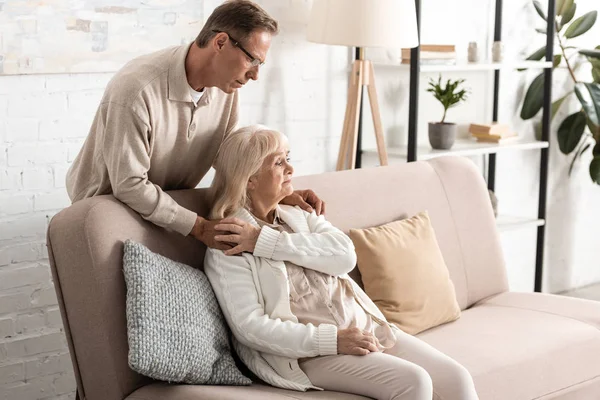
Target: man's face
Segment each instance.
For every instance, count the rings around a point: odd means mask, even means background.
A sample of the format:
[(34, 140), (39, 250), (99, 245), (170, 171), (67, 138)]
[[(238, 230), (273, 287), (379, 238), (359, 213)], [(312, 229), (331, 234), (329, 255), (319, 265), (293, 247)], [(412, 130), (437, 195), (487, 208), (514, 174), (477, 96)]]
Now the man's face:
[(259, 74), (260, 64), (264, 63), (271, 44), (271, 34), (264, 31), (255, 31), (244, 42), (237, 42), (238, 38), (233, 38), (227, 34), (221, 34), (222, 38), (218, 38), (218, 40), (223, 40), (221, 50), (217, 61), (218, 87), (226, 93), (231, 93), (240, 88), (250, 80), (258, 80)]

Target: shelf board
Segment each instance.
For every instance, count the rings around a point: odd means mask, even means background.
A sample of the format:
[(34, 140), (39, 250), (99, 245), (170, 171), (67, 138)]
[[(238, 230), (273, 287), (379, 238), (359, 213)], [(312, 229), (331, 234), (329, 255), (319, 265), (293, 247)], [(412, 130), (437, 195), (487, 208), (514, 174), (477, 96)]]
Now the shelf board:
[[(486, 71), (506, 69), (518, 69), (522, 68), (533, 69), (537, 69), (552, 68), (552, 62), (540, 61), (531, 61), (527, 60), (521, 61), (516, 60), (514, 61), (507, 61), (499, 63), (489, 62), (480, 62), (476, 63), (458, 62), (455, 64), (433, 64), (421, 63), (420, 68), (420, 72), (434, 72), (457, 71)], [(373, 62), (374, 68), (395, 68), (408, 71), (410, 70), (410, 65), (408, 64), (393, 63), (389, 62)]]
[(544, 225), (545, 221), (543, 219), (509, 216), (503, 215), (499, 215), (496, 219), (496, 224), (498, 231), (502, 232), (521, 228), (530, 227), (536, 227)]
[[(435, 150), (427, 145), (417, 147), (417, 160), (425, 160), (442, 156), (468, 156), (499, 153), (498, 152), (510, 150), (523, 150), (548, 148), (548, 141), (539, 141), (532, 139), (517, 138), (500, 144), (479, 142), (474, 139), (466, 138), (456, 140), (452, 148), (448, 150)], [(407, 146), (393, 148), (389, 147), (387, 150), (389, 159), (397, 158), (406, 160), (408, 152)], [(377, 156), (377, 149), (364, 149), (363, 154), (369, 156)]]

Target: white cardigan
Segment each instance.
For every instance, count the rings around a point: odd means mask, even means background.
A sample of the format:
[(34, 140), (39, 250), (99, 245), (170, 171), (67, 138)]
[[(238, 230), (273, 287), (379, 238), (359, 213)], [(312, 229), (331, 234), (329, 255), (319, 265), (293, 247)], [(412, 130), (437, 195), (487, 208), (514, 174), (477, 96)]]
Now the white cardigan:
[[(356, 255), (353, 244), (349, 237), (326, 221), (324, 217), (289, 206), (278, 206), (279, 217), (288, 224), (295, 233), (280, 232), (267, 226), (263, 226), (253, 254), (245, 253), (235, 256), (226, 256), (221, 250), (207, 249), (204, 266), (221, 308), (234, 336), (234, 347), (242, 360), (259, 378), (274, 386), (303, 391), (315, 387), (298, 365), (298, 358), (311, 357), (337, 354), (337, 326), (329, 324), (300, 324), (290, 310), (288, 279), (284, 261), (289, 261), (303, 267), (346, 279), (351, 283), (358, 301), (379, 323), (387, 323), (383, 315), (376, 306), (352, 279), (347, 274), (356, 266)], [(258, 227), (258, 223), (247, 210), (242, 209), (234, 216)]]

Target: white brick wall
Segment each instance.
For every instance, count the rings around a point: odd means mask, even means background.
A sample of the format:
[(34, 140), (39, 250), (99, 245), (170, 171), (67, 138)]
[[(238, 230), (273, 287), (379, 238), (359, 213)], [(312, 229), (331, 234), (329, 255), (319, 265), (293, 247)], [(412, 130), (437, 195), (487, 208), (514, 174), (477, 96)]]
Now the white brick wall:
[(69, 204), (64, 182), (68, 167), (80, 148), (99, 100), (110, 74), (92, 75), (10, 76), (0, 77), (0, 399), (20, 400), (39, 399), (73, 399), (75, 384), (59, 311), (48, 264), (45, 237), (49, 219), (59, 210)]
[(64, 182), (69, 163), (77, 154), (110, 74), (92, 75), (12, 76), (0, 77), (0, 399), (20, 400), (39, 399), (73, 399), (75, 384), (59, 311), (48, 264), (45, 237), (49, 219), (59, 210), (69, 204)]
[(0, 399), (15, 400), (54, 399), (61, 400), (74, 399), (75, 382), (48, 263), (45, 236), (49, 220), (55, 213), (69, 204), (64, 184), (66, 172), (84, 140), (96, 107), (111, 74), (90, 75), (0, 76)]

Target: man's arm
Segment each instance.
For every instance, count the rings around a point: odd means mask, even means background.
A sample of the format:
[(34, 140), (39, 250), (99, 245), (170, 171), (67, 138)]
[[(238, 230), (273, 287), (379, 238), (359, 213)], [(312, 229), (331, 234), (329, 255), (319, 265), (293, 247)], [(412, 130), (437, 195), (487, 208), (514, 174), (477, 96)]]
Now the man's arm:
[(104, 129), (103, 154), (107, 167), (113, 193), (115, 197), (137, 212), (145, 219), (159, 226), (171, 229), (185, 236), (190, 233), (197, 222), (197, 214), (179, 205), (157, 185), (148, 180), (148, 172), (150, 168), (150, 127), (146, 118), (137, 114), (131, 107), (113, 103), (104, 103), (103, 108), (105, 125)]

